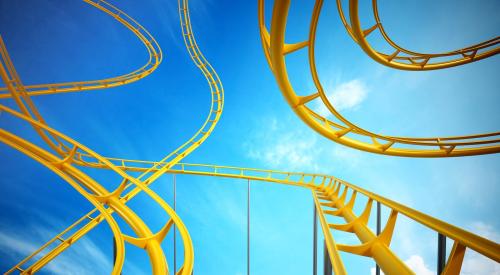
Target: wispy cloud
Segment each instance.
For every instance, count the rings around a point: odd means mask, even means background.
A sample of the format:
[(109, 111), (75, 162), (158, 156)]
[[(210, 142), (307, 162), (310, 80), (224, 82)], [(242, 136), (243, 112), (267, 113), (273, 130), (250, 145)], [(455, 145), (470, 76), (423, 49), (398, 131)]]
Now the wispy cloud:
[[(476, 274), (480, 275), (485, 274), (500, 274), (500, 265), (494, 261), (478, 253), (471, 250), (466, 250), (463, 266), (461, 274), (470, 275)], [(471, 223), (471, 230), (472, 232), (495, 242), (500, 242), (500, 232), (496, 231), (493, 226), (484, 222), (480, 221), (475, 222)]]
[[(413, 271), (417, 274), (422, 275), (432, 275), (436, 274), (436, 272), (429, 269), (428, 267), (421, 256), (417, 255), (411, 255), (410, 258), (404, 261), (407, 266)], [(375, 275), (375, 268), (371, 268), (370, 271), (371, 275)], [(382, 271), (381, 274), (385, 274)]]
[(259, 121), (256, 125), (259, 125), (254, 135), (251, 136), (242, 144), (248, 158), (262, 162), (266, 167), (291, 171), (329, 173), (333, 172), (333, 168), (345, 167), (354, 168), (362, 162), (363, 157), (363, 153), (337, 144), (332, 144), (331, 141), (324, 139), (314, 131), (302, 125), (294, 126), (291, 118), (283, 118), (269, 117)]
[[(41, 220), (56, 222), (49, 225), (30, 224), (21, 228), (14, 226), (3, 226), (0, 230), (0, 254), (4, 258), (5, 262), (9, 262), (12, 266), (37, 249), (47, 240), (55, 236), (58, 233), (53, 228), (62, 228), (64, 223), (56, 218), (46, 215), (40, 216)], [(57, 257), (42, 269), (52, 274), (100, 274), (110, 272), (112, 268), (111, 256), (104, 253), (98, 245), (92, 240), (85, 236), (64, 252)], [(45, 250), (34, 258), (36, 259), (42, 257), (49, 250)]]
[[(368, 93), (368, 89), (365, 83), (359, 79), (352, 80), (335, 85), (327, 85), (325, 88), (327, 92), (327, 97), (335, 108), (335, 109), (339, 111), (346, 110), (356, 110), (366, 98)], [(332, 116), (325, 105), (319, 101), (315, 101), (318, 103), (313, 108), (320, 114), (326, 117)]]

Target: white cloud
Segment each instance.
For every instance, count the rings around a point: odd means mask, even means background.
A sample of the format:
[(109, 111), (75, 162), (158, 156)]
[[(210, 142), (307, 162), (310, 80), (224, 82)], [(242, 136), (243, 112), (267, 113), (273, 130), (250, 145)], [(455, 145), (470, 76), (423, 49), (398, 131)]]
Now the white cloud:
[(476, 221), (471, 224), (472, 230), (474, 233), (479, 235), (485, 238), (493, 241), (498, 242), (500, 241), (500, 233), (496, 231), (495, 231), (494, 227), (481, 221)]
[(251, 136), (245, 141), (243, 146), (248, 157), (263, 163), (265, 167), (290, 171), (332, 173), (334, 166), (336, 169), (345, 168), (353, 169), (358, 167), (362, 162), (364, 158), (362, 152), (337, 144), (332, 143), (330, 140), (324, 139), (313, 130), (303, 125), (293, 127), (288, 118), (283, 118), (279, 121), (275, 116), (264, 120), (258, 123), (259, 127), (253, 136)]
[[(436, 274), (436, 272), (429, 269), (425, 263), (422, 257), (418, 255), (411, 255), (410, 258), (403, 262), (411, 269), (411, 270), (415, 272), (415, 274), (422, 275), (432, 275)], [(370, 271), (371, 275), (375, 275), (375, 268), (371, 268)], [(381, 270), (381, 274), (385, 274), (382, 272)]]
[(267, 121), (266, 126), (267, 131), (260, 132), (265, 134), (254, 137), (255, 142), (244, 144), (247, 149), (247, 155), (251, 158), (263, 162), (268, 166), (275, 168), (291, 170), (308, 170), (317, 171), (319, 168), (316, 161), (320, 159), (320, 155), (323, 150), (317, 143), (317, 137), (315, 133), (292, 129), (284, 129), (284, 127), (279, 125), (276, 118), (272, 118)]
[[(366, 86), (360, 79), (355, 79), (350, 81), (341, 83), (335, 86), (331, 87), (326, 87), (327, 98), (328, 98), (337, 111), (357, 109), (360, 105), (365, 99), (367, 95), (368, 91)], [(331, 116), (330, 112), (324, 104), (318, 100), (317, 104), (314, 108), (318, 113), (326, 117)]]
[(423, 258), (417, 255), (412, 255), (410, 258), (405, 261), (405, 264), (412, 270), (417, 274), (422, 275), (433, 275), (437, 272), (431, 271), (424, 262)]
[(476, 252), (470, 250), (466, 250), (466, 252), (463, 263), (461, 273), (463, 275), (492, 275), (496, 274), (496, 275), (500, 274), (500, 264)]
[[(111, 256), (106, 254), (91, 240), (87, 237), (82, 237), (73, 247), (68, 249), (57, 257), (42, 269), (52, 274), (97, 274), (111, 271), (112, 267)], [(22, 229), (14, 228), (3, 228), (0, 232), (0, 255), (7, 255), (12, 266), (39, 248), (42, 244), (39, 240), (48, 240), (57, 234), (54, 230), (48, 227), (40, 226), (30, 225)], [(49, 250), (45, 250), (33, 258), (38, 259), (44, 255)]]
[[(465, 255), (461, 273), (465, 275), (500, 274), (500, 265), (494, 261), (476, 252), (469, 249), (467, 250)], [(490, 225), (480, 221), (472, 222), (471, 226), (472, 232), (485, 238), (498, 243), (500, 240), (500, 233), (498, 232)]]

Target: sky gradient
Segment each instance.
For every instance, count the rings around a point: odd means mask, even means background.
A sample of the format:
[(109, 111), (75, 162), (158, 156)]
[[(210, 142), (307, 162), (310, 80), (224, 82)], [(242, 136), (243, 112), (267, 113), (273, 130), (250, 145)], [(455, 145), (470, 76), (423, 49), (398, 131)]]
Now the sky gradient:
[[(304, 125), (285, 102), (263, 55), (258, 30), (256, 1), (210, 1), (191, 0), (191, 18), (198, 45), (220, 76), (225, 89), (225, 106), (221, 121), (206, 142), (183, 161), (191, 162), (330, 174), (495, 241), (500, 242), (499, 196), (500, 192), (500, 155), (439, 159), (420, 159), (383, 156), (363, 152), (332, 143)], [(464, 66), (432, 72), (405, 72), (384, 67), (370, 59), (350, 38), (341, 24), (334, 1), (326, 1), (320, 20), (316, 48), (319, 75), (335, 106), (351, 121), (377, 133), (417, 136), (455, 135), (497, 131), (500, 126), (498, 56)], [(135, 83), (107, 90), (37, 97), (32, 98), (49, 125), (105, 156), (158, 161), (194, 134), (201, 125), (209, 109), (210, 96), (206, 81), (191, 61), (183, 45), (175, 0), (128, 1), (111, 2), (140, 22), (158, 41), (165, 55), (163, 63), (152, 75)], [(0, 0), (0, 31), (22, 81), (26, 84), (87, 80), (122, 74), (142, 64), (147, 57), (144, 47), (127, 29), (99, 11), (80, 1), (16, 1)], [(0, 202), (0, 270), (5, 271), (93, 207), (62, 180), (31, 159), (0, 143), (0, 193), (5, 195)], [(246, 180), (177, 175), (177, 210), (192, 236), (195, 252), (195, 274), (246, 274)], [(252, 181), (251, 274), (310, 274), (312, 270), (312, 197), (307, 189)], [(398, 43), (417, 51), (436, 52), (458, 48), (494, 37), (500, 27), (499, 2), (491, 0), (480, 2), (447, 0), (412, 3), (379, 3), (381, 16), (386, 29)], [(110, 229), (104, 223), (42, 270), (41, 274), (93, 274), (112, 270), (112, 246)], [(402, 218), (398, 220), (392, 248), (420, 274), (435, 274), (437, 235), (431, 231)], [(306, 37), (313, 4), (306, 1), (292, 1), (287, 41), (302, 41)], [(305, 51), (287, 57), (292, 84), (300, 91), (313, 90)], [(155, 231), (166, 221), (160, 209), (142, 195), (129, 203)], [(150, 274), (149, 260), (144, 252), (127, 244), (124, 274)], [(499, 265), (467, 251), (462, 274), (500, 274)], [(370, 274), (373, 263), (368, 259), (342, 254), (350, 274)], [(24, 134), (23, 138), (36, 139), (30, 128), (0, 113), (0, 127)], [(172, 175), (164, 175), (151, 187), (168, 201), (172, 202)], [(351, 243), (357, 240), (348, 234), (333, 234), (338, 243)], [(170, 234), (163, 246), (171, 264), (172, 240)], [(100, 170), (99, 177), (105, 180), (110, 176)]]

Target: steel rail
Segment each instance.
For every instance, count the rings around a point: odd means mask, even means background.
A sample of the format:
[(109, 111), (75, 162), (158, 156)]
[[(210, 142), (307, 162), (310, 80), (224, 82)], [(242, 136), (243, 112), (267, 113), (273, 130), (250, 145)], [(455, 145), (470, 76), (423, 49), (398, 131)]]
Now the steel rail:
[[(87, 151), (79, 144), (70, 141), (71, 146), (64, 145), (61, 140), (69, 140), (58, 132), (48, 127), (25, 91), (15, 70), (4, 46), (0, 39), (2, 58), (2, 62), (0, 65), (0, 74), (2, 79), (6, 84), (9, 91), (24, 114), (18, 113), (0, 104), (0, 109), (10, 114), (27, 121), (36, 131), (49, 146), (49, 147), (62, 156), (63, 148), (72, 148), (64, 158), (58, 165), (70, 170), (72, 178), (75, 178), (92, 191), (97, 200), (107, 205), (123, 217), (141, 239), (147, 238), (153, 234), (137, 215), (122, 203), (119, 199), (122, 190), (120, 188), (130, 179), (125, 179), (118, 189), (111, 194), (95, 181), (80, 171), (75, 172), (71, 171), (72, 166), (66, 167), (62, 165), (70, 164), (77, 150), (83, 150), (90, 155), (97, 157), (87, 150)], [(168, 270), (159, 242), (148, 247), (143, 247), (148, 253), (150, 257), (154, 272), (162, 274)], [(31, 273), (37, 271), (50, 261), (49, 255), (44, 255), (27, 269), (23, 269), (23, 273)], [(31, 146), (37, 150), (28, 153), (32, 155), (37, 154), (42, 156), (47, 155), (47, 152)], [(72, 243), (64, 241), (58, 247), (69, 247)], [(45, 162), (52, 163), (56, 160), (49, 160), (52, 156), (49, 154)], [(133, 242), (136, 238), (124, 236), (129, 242)], [(23, 147), (29, 147), (29, 143), (25, 142), (23, 146), (17, 146), (14, 148)], [(48, 137), (50, 136), (59, 143), (57, 145)], [(160, 240), (157, 233), (154, 237), (158, 242)], [(124, 254), (123, 249), (118, 249), (118, 253)], [(15, 269), (20, 270), (20, 265), (16, 265)], [(123, 255), (119, 255), (120, 261), (122, 261)], [(164, 208), (161, 201), (156, 201)], [(56, 240), (63, 240), (60, 236)], [(63, 250), (55, 250), (59, 253)], [(39, 253), (41, 249), (34, 252)], [(43, 157), (39, 157), (37, 159), (43, 159)], [(121, 271), (120, 262), (118, 263)], [(81, 194), (86, 197), (87, 194)], [(75, 239), (70, 238), (73, 242)], [(165, 209), (167, 213), (170, 211)], [(149, 243), (148, 239), (145, 243)], [(171, 224), (172, 219), (168, 224)]]
[[(195, 40), (190, 21), (187, 1), (179, 2), (179, 8), (181, 24), (186, 47), (191, 58), (201, 71), (207, 80), (211, 91), (211, 102), (210, 111), (203, 125), (190, 139), (164, 158), (160, 162), (164, 164), (162, 167), (152, 166), (154, 173), (145, 172), (136, 179), (140, 180), (147, 175), (150, 176), (142, 182), (147, 186), (167, 171), (169, 167), (175, 164), (203, 143), (213, 130), (219, 120), (222, 113), (224, 99), (222, 84), (216, 72), (201, 52)], [(184, 254), (184, 264), (178, 272), (180, 274), (188, 274), (192, 271), (194, 259), (194, 253), (189, 235), (186, 230), (182, 231), (183, 226), (180, 226), (180, 233), (184, 241), (189, 240), (188, 244), (185, 243)], [(125, 203), (143, 190), (131, 182), (125, 186), (124, 191), (129, 191), (120, 199)], [(85, 165), (86, 162), (82, 160), (82, 156), (89, 157), (96, 163), (103, 166), (103, 162), (84, 152), (78, 151), (73, 154), (72, 162), (78, 165)], [(94, 222), (88, 222), (82, 229), (72, 236), (73, 243), (83, 236), (98, 224)], [(44, 258), (52, 259), (70, 246), (58, 245), (55, 249), (51, 250)], [(25, 261), (32, 259), (41, 251), (35, 251), (24, 260)], [(60, 146), (58, 149), (63, 151), (64, 146)], [(24, 87), (20, 83), (18, 87)], [(97, 211), (93, 211), (89, 216)], [(53, 243), (54, 239), (49, 242)]]
[[(41, 154), (33, 152), (31, 148), (41, 152), (41, 149), (1, 129), (0, 130), (0, 141), (32, 158), (54, 172), (72, 186), (76, 191), (82, 195), (92, 204), (96, 207), (102, 215), (100, 219), (95, 221), (101, 221), (105, 219), (109, 225), (116, 241), (116, 250), (119, 252), (115, 260), (115, 264), (112, 271), (112, 274), (120, 274), (124, 261), (125, 252), (124, 241), (121, 231), (115, 219), (109, 214), (101, 203), (93, 196), (87, 193), (87, 191), (71, 176), (64, 171), (63, 167), (59, 165), (63, 160), (51, 155), (48, 153)], [(22, 261), (10, 269), (4, 274), (10, 274), (16, 271), (29, 274), (36, 272), (36, 268), (32, 267), (25, 269), (21, 268), (22, 265), (26, 263), (26, 261)], [(54, 241), (60, 242), (60, 246), (67, 246), (73, 242), (73, 238), (65, 238), (64, 235), (68, 232), (62, 232), (62, 234), (58, 235)], [(45, 249), (47, 245), (45, 245), (36, 250), (39, 252)], [(43, 256), (39, 261), (43, 262), (46, 260)], [(83, 217), (87, 219), (92, 217)]]
[[(362, 28), (358, 8), (359, 4), (359, 0), (349, 0), (349, 15), (350, 21), (348, 24), (342, 5), (341, 0), (337, 0), (337, 7), (342, 22), (351, 38), (374, 60), (386, 66), (397, 69), (418, 71), (442, 69), (466, 64), (481, 60), (495, 55), (500, 52), (500, 47), (496, 46), (500, 43), (500, 36), (476, 44), (455, 50), (441, 53), (421, 53), (408, 50), (395, 43), (387, 33), (379, 16), (377, 0), (372, 0), (372, 8), (375, 24), (369, 28), (365, 29)], [(385, 41), (393, 49), (391, 53), (383, 53), (374, 49), (368, 41), (367, 37), (377, 29)], [(437, 59), (438, 61), (432, 62)]]
[[(109, 88), (115, 87), (131, 83), (141, 79), (147, 76), (157, 69), (163, 58), (163, 54), (159, 45), (155, 38), (140, 24), (134, 19), (113, 5), (103, 0), (82, 0), (86, 3), (106, 13), (119, 22), (132, 32), (144, 45), (148, 52), (148, 59), (146, 63), (137, 69), (133, 71), (119, 76), (96, 80), (58, 83), (44, 84), (28, 85), (24, 87), (30, 96), (42, 95), (93, 90)], [(12, 96), (8, 93), (0, 93), (0, 98), (8, 98)], [(7, 87), (1, 87), (0, 91), (7, 91)]]
[[(62, 163), (58, 163), (69, 175), (79, 181), (92, 192), (94, 197), (102, 203), (109, 206), (108, 213), (115, 212), (121, 216), (131, 227), (138, 236), (134, 237), (124, 235), (123, 238), (128, 242), (146, 250), (150, 259), (152, 266), (153, 274), (163, 274), (168, 273), (167, 265), (163, 251), (160, 244), (174, 222), (178, 228), (184, 243), (186, 261), (189, 260), (189, 253), (192, 252), (192, 243), (186, 228), (178, 216), (164, 200), (142, 182), (130, 176), (121, 169), (115, 166), (99, 155), (88, 148), (40, 122), (36, 121), (3, 105), (0, 105), (0, 111), (26, 121), (39, 127), (52, 134), (56, 135), (62, 140), (70, 145), (69, 147), (73, 148), (72, 154), (63, 159)], [(161, 207), (171, 217), (166, 224), (158, 233), (153, 234), (147, 225), (131, 210), (126, 206), (122, 196), (124, 187), (127, 182), (132, 183), (143, 191)], [(123, 182), (113, 192), (109, 192), (88, 176), (75, 168), (72, 159), (77, 149), (91, 156), (108, 169), (112, 170), (122, 178)], [(18, 143), (22, 143), (21, 147), (29, 149), (30, 147), (32, 153), (44, 157), (48, 163), (57, 163), (58, 159), (52, 159), (50, 155), (46, 151), (27, 142), (18, 137), (3, 130), (1, 130), (3, 134)], [(35, 272), (51, 260), (44, 257), (43, 260), (38, 260), (26, 270), (30, 272)], [(71, 235), (72, 242), (65, 247), (68, 247), (78, 239)], [(185, 272), (190, 271), (187, 263), (184, 268)], [(56, 251), (61, 253), (64, 249)]]
[[(55, 130), (47, 126), (30, 100), (31, 95), (46, 94), (113, 87), (137, 80), (152, 72), (161, 61), (161, 50), (156, 41), (144, 37), (152, 36), (133, 19), (106, 2), (83, 0), (111, 15), (135, 33), (146, 46), (150, 55), (150, 61), (140, 69), (125, 75), (105, 80), (24, 86), (17, 75), (6, 50), (2, 50), (2, 76), (10, 95), (0, 97), (14, 97), (23, 114), (0, 104), (0, 110), (31, 124), (53, 151), (60, 153), (59, 157), (0, 128), (0, 140), (43, 164), (67, 181), (97, 208), (76, 222), (9, 271), (19, 270), (26, 274), (35, 272), (108, 217), (114, 235), (118, 235), (118, 263), (113, 268), (113, 273), (121, 271), (124, 255), (123, 242), (127, 241), (148, 251), (155, 274), (163, 274), (169, 271), (162, 249), (159, 245), (174, 223), (178, 227), (185, 246), (184, 264), (177, 274), (192, 274), (194, 254), (190, 237), (184, 225), (173, 209), (147, 186), (165, 173), (179, 173), (223, 177), (242, 178), (288, 184), (311, 189), (325, 236), (331, 235), (330, 229), (354, 232), (363, 243), (359, 246), (336, 244), (331, 237), (327, 244), (332, 263), (341, 272), (343, 264), (338, 251), (373, 257), (387, 274), (410, 273), (408, 269), (388, 247), (398, 213), (453, 239), (455, 243), (445, 269), (445, 274), (455, 274), (460, 270), (465, 249), (470, 248), (498, 262), (500, 258), (499, 245), (461, 229), (343, 181), (330, 176), (222, 166), (178, 163), (186, 156), (199, 146), (210, 135), (221, 116), (224, 101), (222, 84), (217, 74), (198, 48), (192, 30), (187, 0), (179, 0), (179, 11), (183, 38), (190, 57), (207, 79), (211, 92), (212, 100), (209, 114), (205, 122), (192, 138), (162, 160), (157, 162), (120, 159), (103, 157)], [(500, 133), (492, 133), (464, 136), (436, 138), (416, 138), (384, 136), (373, 134), (351, 123), (338, 114), (341, 124), (329, 121), (313, 112), (305, 104), (319, 97), (328, 106), (329, 102), (322, 89), (318, 87), (318, 93), (300, 98), (293, 92), (285, 96), (297, 113), (309, 115), (303, 120), (310, 124), (315, 118), (320, 125), (324, 124), (340, 139), (347, 143), (352, 141), (345, 136), (355, 134), (370, 137), (377, 150), (382, 150), (384, 154), (413, 156), (417, 153), (422, 157), (431, 157), (454, 156), (498, 152), (500, 139), (495, 139)], [(286, 74), (285, 55), (308, 46), (311, 71), (316, 85), (320, 86), (314, 63), (314, 39), (322, 2), (317, 0), (311, 23), (309, 40), (295, 44), (284, 44), (284, 33), (289, 1), (280, 1), (274, 8), (270, 34), (265, 30), (263, 0), (259, 0), (259, 24), (266, 57), (281, 87), (291, 88)], [(146, 225), (125, 203), (141, 191), (145, 192), (165, 210), (170, 218), (163, 228), (154, 235)], [(366, 210), (373, 201), (379, 202), (393, 210), (382, 236), (376, 237), (366, 225), (368, 211), (357, 217), (352, 210), (358, 192), (369, 198)], [(78, 169), (76, 165), (113, 170), (124, 179), (116, 190), (110, 192)], [(115, 211), (124, 218), (134, 230), (138, 238), (122, 235), (111, 215)], [(28, 268), (23, 269), (22, 265), (56, 241), (62, 241), (58, 246)], [(323, 215), (333, 214), (343, 216), (347, 223), (339, 225), (328, 224)], [(412, 150), (404, 148), (395, 148), (394, 144), (429, 146), (438, 146), (438, 150)], [(126, 171), (139, 171), (143, 173), (137, 178), (131, 177)], [(344, 203), (348, 189), (354, 191), (348, 203)], [(65, 234), (83, 224), (74, 234), (69, 237)], [(338, 195), (341, 185), (345, 188), (340, 198)], [(481, 55), (476, 52), (471, 58), (475, 60)], [(485, 145), (495, 145), (467, 148), (458, 147)], [(322, 207), (335, 207), (337, 210), (326, 210)], [(394, 60), (401, 60), (401, 56), (395, 56)], [(103, 210), (102, 214), (95, 215), (99, 210)], [(412, 64), (417, 59), (408, 59)], [(155, 53), (156, 45), (160, 56)], [(380, 23), (380, 31), (385, 33)], [(88, 219), (93, 222), (84, 224)], [(467, 55), (470, 51), (462, 51)]]
[[(288, 103), (299, 117), (309, 126), (322, 135), (338, 143), (361, 150), (379, 154), (410, 157), (454, 157), (496, 153), (500, 152), (500, 132), (446, 137), (396, 137), (373, 133), (354, 124), (342, 116), (333, 106), (328, 99), (319, 79), (315, 63), (315, 46), (316, 30), (323, 2), (322, 0), (316, 0), (310, 24), (309, 37), (304, 41), (292, 44), (285, 44), (285, 35), (288, 11), (290, 4), (290, 0), (280, 1), (275, 1), (271, 23), (271, 33), (267, 29), (264, 18), (264, 0), (259, 0), (259, 23), (261, 39), (266, 58), (274, 74), (281, 91)], [(310, 70), (317, 92), (304, 96), (299, 96), (290, 82), (285, 61), (286, 55), (304, 48), (308, 48), (308, 56)], [(307, 105), (319, 98), (339, 122), (332, 121), (310, 109)]]
[[(457, 246), (461, 249), (469, 248), (495, 261), (500, 262), (500, 246), (496, 243), (437, 219), (384, 197), (368, 191), (357, 186), (332, 176), (322, 174), (278, 171), (274, 170), (249, 168), (230, 166), (199, 164), (178, 163), (166, 173), (244, 179), (290, 185), (310, 189), (318, 200), (328, 200), (320, 204), (316, 204), (324, 233), (334, 229), (339, 230), (346, 229), (346, 226), (332, 226), (327, 223), (325, 218), (321, 218), (322, 213), (329, 215), (333, 214), (332, 210), (323, 209), (327, 206), (342, 210), (347, 222), (359, 223), (358, 233), (365, 238), (366, 245), (363, 249), (371, 249), (376, 241), (374, 235), (366, 226), (368, 214), (365, 213), (366, 222), (361, 222), (352, 211), (356, 197), (351, 198), (352, 202), (348, 212), (345, 203), (348, 190), (352, 190), (374, 202), (378, 202), (394, 211), (394, 223), (398, 213), (403, 215), (428, 228), (444, 235), (455, 241)], [(325, 235), (333, 267), (340, 272), (345, 269), (337, 250), (352, 252), (352, 247), (336, 244), (332, 236)], [(149, 166), (153, 166), (159, 163), (151, 161), (138, 161), (126, 159), (107, 158), (110, 162), (124, 164), (120, 168), (126, 171), (149, 171)], [(386, 257), (381, 257), (379, 252), (375, 252), (383, 271), (389, 274), (391, 267), (401, 265), (400, 261), (397, 265), (385, 263)], [(385, 244), (376, 244), (383, 253), (388, 253), (389, 235), (384, 235)], [(77, 221), (73, 226), (77, 229), (81, 222)], [(455, 262), (456, 258), (452, 263), (461, 267), (461, 262)], [(95, 163), (96, 168), (106, 168)], [(339, 197), (341, 188), (345, 188)], [(347, 227), (354, 228), (352, 223)], [(92, 215), (95, 211), (87, 214)], [(379, 247), (384, 245), (388, 247)], [(316, 197), (319, 192), (320, 196)]]

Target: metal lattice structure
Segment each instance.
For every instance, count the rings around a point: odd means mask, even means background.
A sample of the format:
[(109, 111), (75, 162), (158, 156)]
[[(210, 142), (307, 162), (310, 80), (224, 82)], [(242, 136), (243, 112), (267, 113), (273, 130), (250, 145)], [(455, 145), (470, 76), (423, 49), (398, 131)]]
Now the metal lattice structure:
[[(44, 147), (0, 128), (0, 141), (37, 161), (62, 178), (96, 207), (5, 273), (33, 274), (38, 271), (102, 222), (108, 222), (116, 242), (116, 257), (112, 274), (120, 274), (124, 264), (125, 241), (145, 250), (149, 256), (153, 274), (168, 274), (169, 268), (161, 243), (174, 226), (178, 229), (183, 243), (184, 263), (176, 274), (193, 274), (194, 251), (188, 230), (172, 207), (148, 187), (164, 173), (236, 178), (286, 184), (311, 190), (333, 270), (337, 275), (347, 273), (339, 251), (372, 258), (386, 274), (413, 274), (389, 247), (398, 215), (403, 215), (453, 240), (454, 244), (442, 274), (459, 274), (466, 248), (471, 249), (495, 261), (500, 262), (500, 245), (332, 176), (324, 175), (212, 165), (180, 163), (182, 159), (191, 153), (210, 136), (221, 116), (224, 103), (224, 90), (218, 75), (203, 55), (196, 42), (191, 25), (187, 0), (179, 0), (180, 23), (186, 48), (192, 60), (206, 78), (211, 93), (210, 110), (204, 123), (190, 139), (159, 161), (147, 161), (105, 157), (47, 125), (31, 99), (32, 96), (103, 89), (128, 84), (151, 74), (161, 63), (163, 55), (160, 47), (152, 35), (135, 20), (114, 6), (102, 0), (82, 0), (88, 4), (112, 17), (133, 33), (144, 45), (149, 55), (148, 61), (141, 67), (124, 75), (97, 80), (24, 86), (11, 61), (4, 43), (0, 38), (0, 74), (5, 85), (0, 91), (0, 98), (13, 100), (18, 107), (18, 111), (0, 103), (0, 111), (22, 122), (31, 125), (45, 143)], [(289, 0), (275, 1), (269, 33), (264, 21), (264, 2), (259, 0), (259, 20), (265, 55), (285, 97), (292, 108), (313, 129), (336, 142), (362, 150), (382, 154), (415, 157), (446, 157), (496, 153), (500, 151), (500, 132), (457, 137), (421, 138), (397, 137), (375, 134), (356, 126), (341, 116), (329, 102), (320, 83), (315, 66), (314, 44), (316, 30), (323, 0), (316, 1), (307, 41), (289, 45), (284, 42)], [(353, 39), (370, 57), (386, 66), (407, 70), (425, 70), (440, 69), (469, 63), (494, 55), (499, 51), (497, 38), (455, 51), (437, 54), (427, 54), (411, 52), (394, 43), (384, 30), (377, 11), (377, 2), (373, 0), (373, 11), (377, 24), (363, 31), (358, 14), (358, 0), (350, 0), (349, 8), (350, 24), (346, 19), (339, 0), (337, 4), (342, 22)], [(308, 96), (298, 96), (289, 83), (284, 56), (302, 48), (308, 48), (311, 73), (318, 91)], [(167, 213), (169, 218), (161, 230), (155, 232), (126, 204), (142, 191)], [(392, 210), (381, 234), (376, 234), (367, 226), (373, 203), (381, 204)], [(121, 178), (115, 189), (109, 190), (81, 169), (87, 167), (110, 170)], [(395, 49), (393, 53), (382, 53), (371, 48), (367, 36), (378, 28), (386, 42)], [(332, 122), (314, 112), (305, 105), (319, 97), (340, 122)], [(337, 244), (331, 233), (336, 230), (354, 233), (361, 242), (360, 246)], [(134, 230), (135, 236), (125, 235), (113, 216), (114, 212)], [(367, 202), (364, 211), (358, 215), (353, 211), (357, 196), (366, 196)], [(339, 216), (346, 220), (345, 224), (331, 224), (327, 222), (327, 215)], [(373, 142), (368, 143), (358, 140), (356, 136), (370, 137)], [(129, 172), (139, 172), (140, 176), (131, 176)]]

